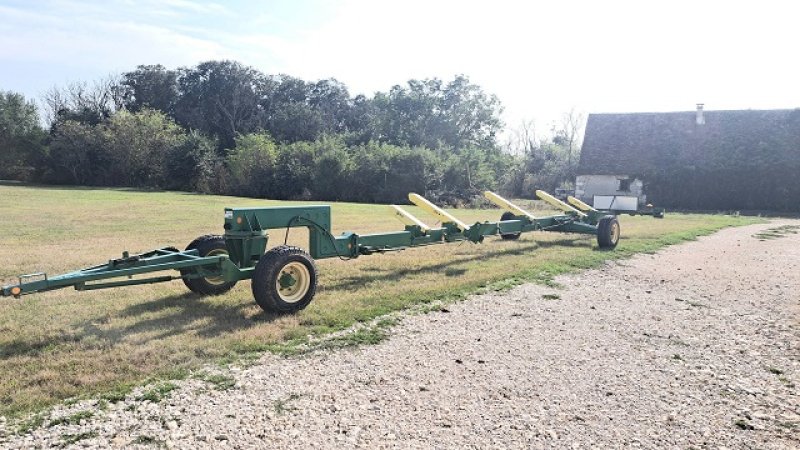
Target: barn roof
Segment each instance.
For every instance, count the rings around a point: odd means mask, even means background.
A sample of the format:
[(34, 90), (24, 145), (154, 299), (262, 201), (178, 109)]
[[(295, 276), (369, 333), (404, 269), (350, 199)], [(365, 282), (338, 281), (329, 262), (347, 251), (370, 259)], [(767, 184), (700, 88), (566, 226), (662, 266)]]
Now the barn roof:
[(703, 111), (705, 124), (697, 124), (695, 111), (658, 113), (589, 114), (577, 174), (634, 175), (646, 174), (665, 166), (713, 169), (733, 165), (753, 164), (762, 167), (774, 167), (786, 164), (797, 166), (800, 162), (800, 109), (752, 110)]

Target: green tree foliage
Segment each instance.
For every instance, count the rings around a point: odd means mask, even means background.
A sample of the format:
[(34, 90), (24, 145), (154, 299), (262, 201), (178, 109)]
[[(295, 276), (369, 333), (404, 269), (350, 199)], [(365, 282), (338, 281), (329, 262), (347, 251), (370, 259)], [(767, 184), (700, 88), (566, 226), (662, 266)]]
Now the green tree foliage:
[(479, 86), (470, 83), (465, 76), (457, 76), (454, 80), (446, 85), (439, 79), (409, 80), (407, 87), (395, 86), (387, 93), (377, 93), (374, 99), (377, 118), (378, 134), (387, 141), (398, 145), (421, 146), (435, 148), (442, 145), (458, 148), (474, 146), (485, 148), (496, 146), (495, 137), (503, 125), (499, 117), (502, 110), (499, 100), (494, 96), (486, 95)]
[(49, 145), (39, 164), (39, 180), (56, 183), (176, 189), (282, 199), (311, 199), (372, 202), (404, 202), (409, 191), (428, 193), (450, 203), (462, 202), (482, 189), (500, 187), (514, 160), (500, 150), (495, 137), (501, 126), (499, 101), (461, 75), (447, 83), (437, 79), (412, 80), (385, 93), (352, 97), (344, 84), (332, 78), (311, 82), (286, 75), (268, 75), (234, 61), (208, 61), (193, 67), (172, 70), (159, 65), (142, 65), (116, 79), (108, 78), (92, 85), (80, 82), (51, 90), (44, 98), (51, 121)]
[(37, 164), (43, 150), (44, 133), (39, 124), (39, 118), (35, 104), (26, 100), (21, 94), (0, 91), (0, 179), (29, 179), (33, 174), (33, 165)]
[[(47, 169), (46, 180), (50, 182), (91, 185), (147, 187), (186, 186), (185, 181), (197, 176), (197, 167), (184, 166), (181, 173), (172, 160), (181, 153), (185, 162), (194, 162), (191, 155), (194, 150), (182, 128), (160, 112), (146, 109), (136, 113), (120, 111), (105, 123), (95, 126), (71, 120), (60, 122), (52, 134), (46, 165)], [(179, 174), (183, 183), (169, 178)], [(205, 143), (197, 144), (199, 149)]]
[(274, 180), (276, 169), (277, 149), (271, 138), (265, 134), (249, 134), (236, 137), (236, 148), (230, 151), (227, 158), (227, 166), (230, 177), (230, 189), (239, 195), (254, 197), (271, 197), (275, 195)]
[(317, 199), (322, 200), (389, 203), (406, 201), (408, 192), (428, 193), (446, 203), (459, 203), (483, 189), (497, 187), (497, 173), (507, 167), (513, 160), (499, 152), (489, 157), (475, 147), (457, 155), (444, 150), (434, 151), (421, 147), (404, 147), (372, 141), (358, 145), (348, 145), (343, 135), (324, 136), (315, 141), (276, 144), (263, 134), (238, 136), (236, 149), (229, 151), (226, 160), (226, 172), (231, 181), (227, 194), (286, 199)]
[(193, 130), (186, 134), (181, 144), (169, 147), (166, 152), (164, 166), (165, 173), (164, 188), (172, 190), (195, 191), (206, 193), (223, 192), (224, 190), (217, 184), (224, 180), (218, 180), (216, 176), (222, 161), (216, 154), (216, 142), (197, 131)]
[(134, 112), (141, 110), (145, 108), (158, 110), (174, 118), (174, 109), (179, 97), (178, 84), (178, 71), (166, 69), (163, 65), (140, 65), (133, 71), (124, 74), (120, 83), (120, 90), (125, 108)]
[(177, 122), (190, 129), (198, 129), (218, 138), (221, 148), (234, 148), (237, 134), (255, 132), (259, 127), (261, 97), (270, 80), (257, 70), (233, 61), (209, 61), (192, 68), (181, 69), (178, 80), (179, 94), (175, 107), (175, 118)]
[[(361, 144), (374, 140), (396, 145), (435, 148), (439, 146), (488, 148), (496, 145), (495, 137), (502, 127), (499, 117), (501, 110), (500, 102), (463, 76), (458, 76), (448, 83), (438, 79), (410, 80), (406, 86), (396, 86), (386, 93), (377, 93), (372, 99), (362, 95), (351, 97), (346, 86), (333, 78), (310, 82), (286, 75), (266, 75), (255, 69), (233, 61), (208, 61), (191, 68), (169, 70), (160, 65), (138, 66), (136, 70), (124, 74), (117, 89), (126, 108), (132, 111), (148, 108), (160, 110), (188, 129), (196, 129), (217, 139), (220, 149), (233, 149), (237, 135), (265, 131), (278, 142), (315, 141), (324, 135), (345, 134), (351, 144)], [(69, 118), (88, 113), (87, 121), (98, 115), (75, 107), (63, 109), (62, 114)]]
[(280, 169), (275, 175), (276, 199), (312, 199), (311, 188), (315, 168), (316, 150), (313, 142), (296, 142), (289, 144), (285, 144), (280, 147), (277, 160), (277, 165)]
[(522, 155), (515, 157), (516, 162), (510, 164), (501, 181), (502, 190), (516, 197), (525, 198), (535, 198), (535, 191), (540, 189), (549, 192), (554, 192), (558, 188), (572, 188), (575, 179), (578, 160), (556, 136), (551, 140), (545, 140), (530, 148)]
[(353, 172), (349, 182), (350, 196), (347, 200), (366, 202), (393, 203), (405, 203), (409, 192), (423, 193), (438, 188), (441, 177), (437, 170), (443, 163), (432, 151), (419, 147), (410, 148), (378, 143), (373, 141), (351, 148), (352, 167)]
[(103, 184), (102, 180), (95, 177), (96, 173), (101, 174), (104, 168), (108, 166), (109, 162), (102, 159), (100, 151), (101, 146), (97, 129), (91, 125), (72, 120), (63, 120), (52, 131), (47, 157), (44, 164), (42, 177), (44, 181), (59, 184), (90, 185)]
[(314, 141), (324, 134), (337, 134), (348, 131), (348, 121), (351, 114), (352, 102), (347, 88), (341, 83), (334, 79), (321, 80), (315, 83), (307, 82), (297, 78), (282, 75), (277, 77), (270, 77), (269, 90), (264, 93), (262, 104), (265, 116), (263, 127), (280, 142)]
[(108, 161), (108, 166), (104, 172), (104, 184), (140, 187), (164, 187), (167, 183), (166, 173), (167, 157), (173, 148), (182, 146), (185, 140), (185, 134), (181, 128), (161, 112), (146, 109), (136, 113), (122, 111), (117, 113), (104, 125), (97, 127), (104, 161)]

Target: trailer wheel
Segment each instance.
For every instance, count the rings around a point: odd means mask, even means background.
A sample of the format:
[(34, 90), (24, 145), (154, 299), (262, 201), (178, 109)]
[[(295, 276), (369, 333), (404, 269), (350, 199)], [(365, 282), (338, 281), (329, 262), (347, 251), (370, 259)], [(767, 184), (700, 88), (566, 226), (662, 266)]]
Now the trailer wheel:
[[(237, 281), (227, 281), (221, 276), (207, 276), (198, 278), (183, 278), (184, 284), (193, 292), (202, 295), (219, 295), (230, 291), (235, 285)], [(205, 235), (193, 240), (185, 249), (190, 250), (196, 249), (201, 257), (209, 256), (228, 255), (228, 251), (226, 246), (224, 237), (216, 235)], [(182, 276), (190, 275), (196, 273), (196, 269), (184, 269), (180, 271)]]
[(620, 226), (617, 217), (612, 215), (608, 215), (601, 218), (598, 224), (597, 231), (597, 240), (598, 244), (601, 249), (613, 249), (617, 246), (620, 236)]
[(317, 285), (317, 269), (312, 257), (300, 248), (291, 246), (282, 245), (274, 248), (265, 253), (259, 260), (254, 270), (252, 281), (252, 292), (257, 303), (264, 311), (281, 314), (296, 312), (305, 308), (312, 300), (315, 294)]
[[(518, 240), (522, 233), (508, 233), (506, 234), (500, 234), (501, 239), (506, 240)], [(517, 217), (513, 213), (506, 211), (501, 216), (501, 221), (513, 220)]]

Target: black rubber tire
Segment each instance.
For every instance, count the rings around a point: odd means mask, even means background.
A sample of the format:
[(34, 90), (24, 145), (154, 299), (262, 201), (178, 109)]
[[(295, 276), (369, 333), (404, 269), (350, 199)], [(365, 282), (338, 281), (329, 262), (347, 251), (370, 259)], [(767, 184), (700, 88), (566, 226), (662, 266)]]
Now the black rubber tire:
[[(236, 285), (236, 281), (218, 282), (205, 278), (183, 278), (183, 282), (191, 291), (200, 295), (209, 296), (220, 295), (229, 291)], [(213, 252), (217, 254), (229, 254), (225, 244), (225, 240), (223, 236), (215, 235), (204, 235), (193, 240), (185, 249), (190, 250), (196, 249), (201, 257), (207, 256), (208, 254)], [(184, 276), (196, 273), (194, 269), (183, 269), (180, 274)]]
[[(308, 253), (297, 247), (282, 245), (267, 251), (259, 260), (254, 270), (251, 287), (256, 302), (265, 312), (281, 314), (293, 313), (304, 309), (314, 298), (317, 285), (317, 269), (313, 259)], [(291, 302), (285, 301), (282, 297), (277, 285), (284, 269), (291, 263), (300, 263), (307, 269), (308, 287), (299, 299)]]
[[(521, 233), (510, 233), (508, 234), (500, 234), (501, 239), (506, 240), (515, 240), (520, 239)], [(513, 220), (517, 217), (513, 213), (506, 211), (501, 216), (501, 221)]]
[(598, 225), (597, 241), (600, 249), (609, 250), (613, 249), (617, 246), (621, 232), (619, 223), (617, 217), (612, 215), (608, 215), (601, 218)]

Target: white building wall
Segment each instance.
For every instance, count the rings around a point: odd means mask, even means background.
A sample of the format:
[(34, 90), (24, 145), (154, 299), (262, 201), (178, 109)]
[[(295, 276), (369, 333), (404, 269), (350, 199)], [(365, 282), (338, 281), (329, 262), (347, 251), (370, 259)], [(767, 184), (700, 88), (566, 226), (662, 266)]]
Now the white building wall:
[[(579, 199), (591, 205), (593, 202), (593, 195), (605, 195), (636, 196), (640, 207), (647, 203), (642, 180), (623, 175), (580, 175), (576, 177), (575, 192), (575, 196)], [(628, 190), (621, 190), (627, 182), (624, 180), (628, 180)]]

